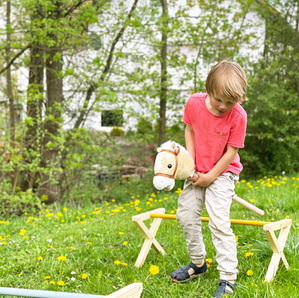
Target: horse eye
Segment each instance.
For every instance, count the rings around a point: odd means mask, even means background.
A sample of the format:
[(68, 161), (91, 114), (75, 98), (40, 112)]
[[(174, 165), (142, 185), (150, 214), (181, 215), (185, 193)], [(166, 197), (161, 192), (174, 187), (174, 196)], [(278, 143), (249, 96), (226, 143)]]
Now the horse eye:
[(172, 168), (172, 164), (168, 164), (168, 167), (169, 169)]

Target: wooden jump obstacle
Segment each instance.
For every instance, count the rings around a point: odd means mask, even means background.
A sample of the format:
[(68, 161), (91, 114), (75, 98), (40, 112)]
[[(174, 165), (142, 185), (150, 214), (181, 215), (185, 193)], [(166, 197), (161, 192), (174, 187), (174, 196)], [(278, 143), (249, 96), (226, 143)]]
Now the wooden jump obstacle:
[(28, 289), (14, 288), (4, 287), (0, 287), (0, 294), (11, 296), (29, 297), (50, 298), (100, 298), (104, 297), (113, 298), (140, 298), (143, 288), (142, 283), (133, 283), (107, 296), (103, 295), (73, 293), (54, 291), (38, 290)]
[[(292, 223), (292, 219), (284, 219), (276, 222), (256, 221), (246, 220), (230, 219), (231, 224), (258, 226), (262, 226), (267, 238), (273, 253), (264, 281), (268, 283), (272, 281), (277, 271), (279, 264), (281, 258), (287, 270), (290, 268), (283, 252)], [(141, 267), (144, 263), (151, 247), (152, 246), (159, 253), (165, 255), (166, 253), (155, 237), (162, 221), (162, 219), (176, 219), (176, 215), (165, 214), (165, 208), (160, 208), (131, 217), (133, 222), (144, 236), (145, 240), (135, 263), (135, 267)], [(149, 230), (143, 221), (154, 218), (150, 228)], [(202, 217), (202, 222), (208, 222), (210, 218), (206, 217)], [(278, 240), (274, 232), (280, 229)]]

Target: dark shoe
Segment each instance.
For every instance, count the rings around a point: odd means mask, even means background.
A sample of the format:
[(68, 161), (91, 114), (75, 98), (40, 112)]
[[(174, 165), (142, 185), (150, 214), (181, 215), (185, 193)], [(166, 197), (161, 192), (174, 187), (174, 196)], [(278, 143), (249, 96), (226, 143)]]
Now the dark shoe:
[[(197, 266), (191, 262), (189, 265), (182, 267), (174, 271), (171, 275), (171, 280), (175, 282), (178, 282), (183, 283), (188, 281), (199, 276), (207, 271), (207, 268), (206, 261), (204, 261), (204, 265), (200, 267)], [(188, 271), (191, 267), (194, 271), (194, 274), (189, 275)]]
[(214, 297), (224, 297), (222, 296), (227, 295), (232, 294), (235, 287), (235, 285), (225, 280), (221, 280), (219, 284), (219, 288), (218, 289), (213, 296)]

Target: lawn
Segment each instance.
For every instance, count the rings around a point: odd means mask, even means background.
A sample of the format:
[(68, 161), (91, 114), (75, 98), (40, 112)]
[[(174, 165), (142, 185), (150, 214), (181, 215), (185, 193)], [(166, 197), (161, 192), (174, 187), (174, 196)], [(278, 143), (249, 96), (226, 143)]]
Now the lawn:
[[(118, 192), (115, 198), (96, 204), (88, 204), (84, 208), (79, 206), (47, 206), (38, 214), (25, 214), (21, 217), (13, 216), (0, 220), (0, 249), (1, 257), (0, 286), (11, 287), (107, 295), (133, 282), (143, 282), (143, 297), (211, 297), (218, 285), (218, 274), (215, 253), (207, 223), (203, 223), (203, 232), (210, 266), (207, 274), (185, 284), (172, 283), (169, 276), (172, 271), (190, 262), (180, 226), (175, 220), (163, 220), (156, 237), (167, 253), (164, 257), (151, 248), (144, 265), (140, 269), (134, 266), (144, 239), (132, 221), (132, 216), (164, 206), (166, 213), (175, 214), (180, 187), (170, 192), (150, 192), (144, 195), (139, 194), (131, 187), (132, 193), (123, 183), (124, 193)], [(288, 271), (281, 262), (274, 280), (270, 283), (263, 282), (272, 255), (272, 251), (261, 227), (232, 225), (237, 240), (239, 265), (238, 290), (232, 297), (299, 297), (299, 232), (298, 197), (299, 175), (288, 177), (263, 177), (257, 181), (241, 181), (237, 184), (236, 194), (265, 211), (265, 215), (261, 217), (233, 201), (231, 209), (231, 218), (252, 220), (275, 221), (290, 217), (293, 222), (284, 252), (290, 266)], [(144, 223), (150, 227), (150, 220)], [(202, 216), (208, 216), (206, 212)]]

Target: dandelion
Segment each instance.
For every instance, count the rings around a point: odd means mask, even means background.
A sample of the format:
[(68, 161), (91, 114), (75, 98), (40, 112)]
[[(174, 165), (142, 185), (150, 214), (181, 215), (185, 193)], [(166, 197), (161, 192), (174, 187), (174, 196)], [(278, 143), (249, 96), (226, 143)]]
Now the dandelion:
[(88, 245), (92, 245), (92, 242), (87, 242)]
[(250, 202), (253, 203), (255, 202), (255, 199), (251, 199)]
[(62, 217), (64, 215), (60, 212), (57, 213), (58, 217)]
[(253, 275), (253, 271), (252, 270), (248, 270), (247, 273), (248, 276), (252, 276)]
[(24, 235), (27, 231), (25, 229), (21, 229), (19, 233), (19, 235)]
[(65, 207), (64, 206), (63, 211), (67, 211), (69, 209)]
[(51, 276), (45, 276), (44, 279), (47, 280), (51, 278)]
[(268, 283), (268, 281), (266, 280), (264, 280), (263, 283), (264, 284)]
[(124, 232), (119, 232), (119, 235), (124, 235)]
[(51, 281), (49, 282), (51, 285), (55, 285), (55, 281)]
[(58, 281), (57, 284), (59, 286), (64, 286), (64, 282), (62, 281)]
[(44, 259), (42, 257), (38, 257), (37, 259), (38, 261), (42, 261)]
[(235, 235), (235, 241), (238, 242), (239, 238), (239, 236), (237, 235)]
[(206, 263), (211, 264), (212, 263), (212, 259), (208, 258), (207, 260), (206, 258)]
[(88, 274), (84, 273), (83, 273), (81, 277), (83, 278), (81, 279), (85, 279), (88, 278)]
[(60, 256), (56, 259), (59, 261), (65, 261), (66, 259), (66, 257), (64, 256)]
[(150, 274), (155, 275), (159, 273), (159, 267), (155, 265), (151, 265), (149, 269)]
[(117, 260), (113, 262), (115, 263), (114, 264), (118, 265), (121, 264), (121, 261)]
[(124, 246), (128, 244), (128, 241), (125, 241), (121, 244)]
[(126, 266), (127, 266), (127, 263), (123, 262), (122, 261), (121, 265)]
[(17, 275), (22, 276), (23, 274), (23, 272), (21, 272)]
[(248, 252), (245, 254), (245, 258), (247, 258), (253, 255), (253, 252)]

